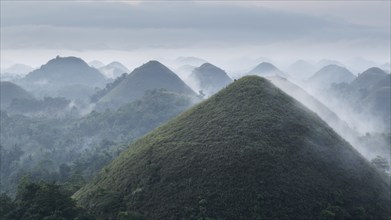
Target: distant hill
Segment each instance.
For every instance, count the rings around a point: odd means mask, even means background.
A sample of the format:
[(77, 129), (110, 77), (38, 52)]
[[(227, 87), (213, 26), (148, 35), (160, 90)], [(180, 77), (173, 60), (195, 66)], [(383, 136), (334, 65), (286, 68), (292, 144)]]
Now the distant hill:
[(195, 95), (195, 93), (173, 72), (161, 63), (157, 61), (150, 61), (145, 64), (139, 67), (134, 70), (114, 88), (99, 100), (100, 104), (107, 104), (115, 106), (131, 102), (142, 97), (147, 90), (160, 89), (164, 89), (181, 94), (190, 95)]
[(96, 178), (73, 196), (81, 206), (87, 207), (102, 219), (109, 219), (118, 216), (135, 216), (142, 219), (320, 219), (332, 217), (338, 219), (355, 219), (362, 218), (385, 219), (391, 215), (389, 185), (387, 178), (382, 176), (354, 149), (315, 114), (266, 80), (256, 76), (249, 76), (238, 80), (212, 97), (189, 110), (140, 139), (132, 145), (108, 166), (104, 168)]
[(207, 62), (206, 60), (196, 57), (179, 57), (174, 61), (176, 62), (178, 66), (187, 65), (198, 66), (202, 65), (202, 64)]
[(307, 79), (316, 71), (316, 69), (315, 65), (303, 60), (299, 60), (295, 62), (288, 67), (287, 72), (288, 72), (290, 76), (294, 77), (294, 78), (302, 80)]
[(358, 77), (351, 82), (350, 86), (354, 88), (352, 89), (359, 90), (364, 89), (368, 90), (381, 80), (387, 75), (382, 69), (375, 67), (373, 67), (368, 69), (362, 73), (358, 75)]
[[(367, 81), (373, 80), (373, 84), (369, 85), (365, 88), (361, 88), (356, 94), (358, 95), (357, 99), (358, 101), (358, 110), (364, 114), (368, 114), (379, 120), (387, 131), (391, 131), (391, 74), (384, 75), (380, 79), (381, 72), (371, 68), (360, 75), (362, 75), (371, 71), (371, 74), (379, 76), (379, 80), (376, 82), (374, 81), (374, 77)], [(355, 84), (351, 86), (356, 86)]]
[(184, 81), (188, 79), (192, 72), (196, 67), (197, 66), (187, 65), (182, 65), (175, 69), (175, 73), (183, 80), (184, 80)]
[(194, 90), (197, 91), (202, 90), (204, 94), (209, 95), (211, 95), (215, 93), (232, 82), (232, 80), (227, 74), (225, 71), (209, 63), (204, 63), (199, 67), (195, 68), (187, 81), (192, 81), (195, 85)]
[(32, 95), (21, 87), (11, 82), (5, 81), (0, 81), (0, 102), (1, 108), (3, 108), (9, 106), (14, 99), (34, 99)]
[(266, 76), (272, 76), (276, 75), (281, 76), (286, 76), (284, 73), (272, 64), (267, 62), (262, 62), (249, 72), (248, 73), (247, 75), (251, 75)]
[(354, 80), (356, 76), (352, 74), (349, 70), (341, 66), (340, 66), (332, 64), (326, 66), (322, 68), (318, 71), (311, 77), (309, 78), (308, 82), (310, 86), (314, 86), (320, 88), (328, 88), (331, 84), (335, 83), (336, 84), (346, 82), (344, 83), (349, 83)]
[(272, 83), (283, 91), (297, 100), (308, 108), (316, 113), (334, 129), (338, 133), (342, 136), (344, 133), (344, 137), (349, 136), (351, 137), (357, 135), (354, 131), (349, 128), (348, 124), (340, 119), (337, 115), (326, 106), (299, 86), (291, 82), (287, 79), (282, 77), (276, 76), (267, 77)]
[(96, 60), (92, 60), (94, 61), (91, 61), (88, 63), (90, 66), (95, 68), (98, 69), (105, 66), (105, 64), (100, 61)]
[(391, 122), (390, 118), (391, 112), (390, 107), (391, 109), (391, 75), (387, 74), (381, 69), (376, 67), (372, 67), (360, 74), (350, 83), (343, 83), (334, 85), (330, 88), (329, 93), (332, 97), (340, 102), (344, 105), (344, 109), (350, 108), (352, 112), (359, 114), (360, 118), (354, 119), (363, 122), (367, 120), (375, 123), (378, 132), (387, 131), (391, 131)]
[(380, 66), (380, 68), (389, 73), (391, 72), (391, 63), (389, 62), (387, 63), (386, 63)]
[(92, 87), (105, 85), (105, 77), (96, 69), (91, 67), (85, 62), (81, 59), (76, 57), (61, 57), (57, 56), (56, 58), (49, 61), (38, 69), (34, 70), (25, 77), (22, 82), (27, 84), (31, 84), (39, 86), (60, 86), (76, 84), (86, 85)]
[(377, 65), (376, 63), (370, 60), (365, 59), (365, 58), (360, 57), (356, 57), (351, 59), (350, 59), (347, 61), (346, 62), (348, 68), (355, 74), (362, 72), (367, 69), (369, 68)]
[(320, 60), (318, 63), (317, 61), (317, 66), (318, 68), (322, 68), (329, 65), (335, 65), (343, 67), (345, 67), (345, 65), (339, 61), (335, 60), (325, 59)]
[(11, 66), (3, 70), (2, 69), (2, 73), (14, 74), (19, 75), (25, 75), (34, 70), (32, 67), (24, 64), (15, 64)]
[(122, 64), (118, 62), (115, 61), (107, 65), (100, 68), (99, 67), (99, 71), (107, 77), (110, 78), (114, 79), (120, 76), (124, 73), (128, 73), (130, 72), (129, 69)]

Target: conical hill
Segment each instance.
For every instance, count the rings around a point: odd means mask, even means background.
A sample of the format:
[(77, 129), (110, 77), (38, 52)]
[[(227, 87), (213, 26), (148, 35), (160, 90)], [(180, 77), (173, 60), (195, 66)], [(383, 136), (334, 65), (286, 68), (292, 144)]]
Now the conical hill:
[(192, 96), (196, 95), (177, 75), (161, 63), (157, 61), (150, 61), (132, 71), (129, 75), (106, 95), (99, 102), (105, 102), (122, 103), (122, 104), (134, 101), (142, 97), (147, 90), (159, 89), (163, 89), (181, 94)]
[(79, 204), (92, 210), (104, 219), (120, 216), (136, 216), (147, 219), (224, 219), (228, 220), (249, 219), (317, 219), (327, 217), (354, 219), (362, 218), (383, 219), (390, 216), (390, 203), (389, 183), (355, 150), (314, 113), (273, 85), (266, 79), (255, 76), (248, 76), (236, 81), (215, 95), (150, 133), (133, 144), (98, 175), (95, 180), (77, 192), (74, 196)]

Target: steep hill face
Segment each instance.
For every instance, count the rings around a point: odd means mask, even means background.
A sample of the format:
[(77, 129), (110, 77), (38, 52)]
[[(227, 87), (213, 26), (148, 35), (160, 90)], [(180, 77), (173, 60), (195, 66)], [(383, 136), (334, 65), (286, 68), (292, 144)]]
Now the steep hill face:
[(33, 99), (33, 96), (21, 87), (11, 82), (5, 81), (0, 81), (0, 103), (1, 107), (5, 107), (11, 104), (12, 100), (17, 99)]
[(186, 81), (195, 81), (196, 87), (196, 91), (201, 90), (207, 95), (211, 95), (215, 93), (225, 86), (232, 82), (232, 80), (227, 74), (225, 71), (209, 63), (204, 63), (204, 64), (197, 68), (193, 70), (189, 80)]
[(268, 76), (274, 76), (276, 75), (281, 76), (285, 76), (285, 74), (280, 70), (272, 64), (267, 62), (262, 62), (247, 74), (248, 75)]
[(322, 68), (313, 75), (308, 81), (310, 85), (317, 87), (324, 88), (328, 88), (331, 84), (336, 83), (349, 83), (354, 80), (356, 76), (352, 74), (349, 70), (343, 67), (336, 65), (332, 64), (326, 66)]
[(61, 57), (57, 56), (56, 58), (49, 61), (38, 69), (33, 71), (26, 76), (23, 80), (24, 83), (29, 84), (35, 84), (38, 86), (61, 86), (78, 84), (92, 87), (104, 85), (105, 81), (105, 77), (96, 69), (91, 67), (85, 62), (81, 59), (76, 57)]
[(337, 115), (321, 102), (314, 97), (309, 94), (303, 89), (297, 85), (291, 82), (287, 79), (282, 77), (276, 76), (266, 78), (272, 82), (272, 83), (283, 91), (291, 96), (297, 100), (308, 108), (316, 113), (325, 121), (336, 131), (340, 134), (344, 134), (346, 136), (350, 136), (352, 137), (358, 135), (350, 128), (349, 128), (348, 124), (340, 119)]
[(150, 133), (133, 144), (97, 176), (95, 180), (77, 192), (74, 196), (80, 205), (90, 208), (104, 219), (120, 215), (143, 216), (147, 219), (280, 219), (316, 219), (330, 216), (355, 219), (359, 217), (380, 219), (390, 215), (390, 199), (389, 184), (346, 142), (315, 114), (263, 78), (251, 76), (240, 79), (210, 98)]
[(149, 61), (149, 62), (137, 68), (133, 71), (123, 80), (114, 88), (107, 94), (101, 98), (99, 102), (104, 103), (116, 103), (114, 104), (122, 103), (120, 104), (128, 103), (142, 97), (147, 90), (160, 89), (165, 89), (169, 91), (187, 95), (195, 95), (195, 93), (174, 73), (158, 61)]

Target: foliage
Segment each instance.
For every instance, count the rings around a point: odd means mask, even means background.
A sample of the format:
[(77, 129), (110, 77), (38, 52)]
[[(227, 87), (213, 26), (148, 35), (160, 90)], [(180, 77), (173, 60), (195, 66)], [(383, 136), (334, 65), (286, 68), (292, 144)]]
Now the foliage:
[(121, 195), (114, 207), (121, 207), (103, 214), (115, 216), (118, 212), (135, 211), (141, 213), (148, 219), (313, 219), (333, 217), (352, 218), (364, 213), (374, 219), (383, 219), (390, 216), (390, 199), (389, 184), (350, 144), (345, 141), (315, 114), (262, 78), (252, 76), (240, 79), (207, 100), (189, 110), (135, 142), (109, 165), (104, 168), (94, 180), (74, 194), (79, 204), (95, 212), (102, 211), (95, 206), (106, 201), (103, 191), (109, 195)]
[[(29, 116), (10, 114), (4, 111), (0, 111), (1, 159), (1, 186), (0, 190), (11, 195), (15, 194), (17, 184), (23, 176), (28, 175), (35, 181), (45, 180), (46, 181), (69, 182), (69, 188), (75, 190), (94, 176), (96, 172), (118, 155), (127, 145), (137, 138), (145, 134), (157, 126), (178, 114), (194, 103), (188, 97), (162, 90), (148, 91), (142, 99), (128, 104), (116, 110), (101, 112), (93, 112), (81, 118), (68, 115), (61, 117), (46, 117), (46, 114)], [(56, 105), (56, 99), (47, 98), (51, 105)]]
[(69, 192), (64, 191), (60, 186), (52, 183), (45, 183), (23, 182), (18, 188), (16, 198), (13, 202), (12, 199), (3, 193), (0, 198), (1, 207), (0, 218), (3, 219), (37, 220), (46, 219), (44, 220), (59, 219), (77, 219), (82, 220), (94, 219), (84, 209), (77, 207), (75, 202), (70, 197)]

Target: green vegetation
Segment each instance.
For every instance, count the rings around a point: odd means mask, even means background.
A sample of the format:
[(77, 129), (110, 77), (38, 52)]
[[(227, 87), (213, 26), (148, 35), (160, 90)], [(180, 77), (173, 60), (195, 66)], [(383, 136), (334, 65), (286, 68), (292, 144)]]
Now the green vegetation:
[(330, 95), (339, 102), (344, 109), (348, 109), (352, 112), (362, 115), (361, 121), (365, 120), (369, 122), (377, 122), (377, 132), (391, 132), (391, 75), (378, 68), (372, 67), (360, 74), (350, 83), (333, 84), (329, 90)]
[(70, 220), (74, 219), (83, 220), (95, 219), (90, 215), (83, 208), (77, 207), (75, 201), (69, 197), (71, 192), (58, 185), (51, 183), (37, 183), (25, 181), (18, 186), (18, 191), (15, 199), (13, 200), (5, 194), (0, 194), (0, 219), (37, 220)]
[(381, 175), (355, 150), (315, 114), (262, 78), (253, 76), (240, 79), (207, 100), (189, 110), (135, 142), (108, 166), (103, 169), (95, 179), (73, 195), (79, 204), (90, 210), (101, 219), (131, 216), (148, 219), (313, 219), (386, 219), (390, 217), (390, 185), (387, 179)]
[[(139, 137), (145, 134), (162, 123), (177, 115), (192, 105), (194, 101), (185, 96), (163, 90), (154, 90), (146, 93), (142, 99), (128, 104), (116, 110), (109, 110), (102, 112), (93, 112), (81, 118), (68, 114), (63, 117), (50, 117), (46, 115), (31, 117), (21, 115), (9, 114), (4, 111), (0, 111), (1, 141), (0, 145), (1, 161), (0, 190), (14, 196), (17, 186), (22, 177), (29, 175), (33, 181), (45, 180), (50, 182), (54, 181), (62, 183), (68, 182), (76, 188), (80, 186), (95, 175), (95, 173), (117, 156), (127, 145)], [(58, 99), (49, 99), (46, 101), (55, 101)]]
[(111, 89), (107, 88), (107, 94), (100, 98), (98, 104), (102, 106), (101, 109), (110, 108), (115, 108), (122, 105), (136, 100), (142, 97), (147, 90), (161, 89), (165, 89), (168, 91), (190, 96), (195, 96), (196, 94), (172, 71), (158, 61), (149, 61), (149, 62), (137, 68), (119, 82), (118, 85)]

